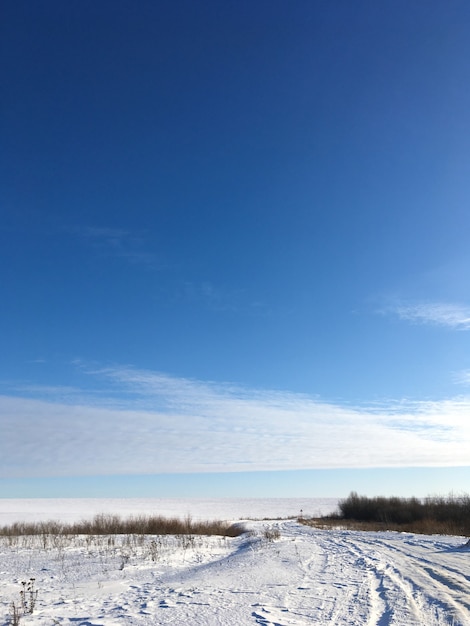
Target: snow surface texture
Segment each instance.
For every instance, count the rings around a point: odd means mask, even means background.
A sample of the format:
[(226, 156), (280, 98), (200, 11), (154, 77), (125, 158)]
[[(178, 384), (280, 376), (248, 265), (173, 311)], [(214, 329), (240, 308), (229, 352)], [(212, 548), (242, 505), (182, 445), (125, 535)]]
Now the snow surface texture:
[[(43, 538), (23, 538), (14, 546), (2, 539), (0, 551), (2, 625), (10, 622), (12, 600), (18, 602), (21, 581), (33, 579), (38, 593), (33, 613), (20, 618), (23, 625), (104, 626), (158, 624), (285, 626), (292, 624), (404, 626), (470, 625), (470, 555), (463, 545), (463, 538), (418, 536), (409, 534), (313, 530), (292, 520), (279, 522), (249, 522), (247, 534), (234, 539), (215, 537), (93, 537), (59, 538), (44, 545)], [(278, 530), (281, 537), (272, 539)]]
[(311, 529), (293, 520), (245, 522), (247, 532), (238, 538), (151, 536), (24, 538), (9, 543), (8, 538), (0, 538), (0, 624), (10, 623), (11, 603), (19, 601), (22, 582), (34, 578), (34, 589), (38, 592), (33, 612), (21, 617), (21, 625), (105, 626), (158, 625), (245, 626), (332, 625), (403, 626), (470, 625), (470, 555), (463, 538), (413, 535), (401, 533), (377, 533)]

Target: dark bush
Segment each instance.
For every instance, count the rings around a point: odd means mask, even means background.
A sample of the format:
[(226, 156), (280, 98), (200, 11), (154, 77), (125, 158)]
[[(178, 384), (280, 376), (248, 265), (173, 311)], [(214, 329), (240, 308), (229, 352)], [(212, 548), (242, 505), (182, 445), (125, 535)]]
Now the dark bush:
[(355, 492), (351, 492), (349, 496), (338, 503), (339, 513), (335, 516), (342, 520), (380, 524), (392, 526), (406, 526), (413, 525), (425, 528), (433, 527), (450, 529), (447, 532), (470, 535), (470, 496), (466, 495), (458, 497), (451, 495), (444, 497), (439, 496), (426, 498), (422, 500), (415, 497), (410, 498), (388, 497), (372, 497), (360, 496)]

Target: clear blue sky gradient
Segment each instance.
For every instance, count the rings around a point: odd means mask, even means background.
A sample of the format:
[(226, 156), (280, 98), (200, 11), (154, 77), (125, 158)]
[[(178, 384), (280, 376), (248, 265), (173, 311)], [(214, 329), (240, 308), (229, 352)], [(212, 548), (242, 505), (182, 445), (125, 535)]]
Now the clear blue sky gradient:
[(46, 1), (5, 0), (1, 8), (1, 66), (0, 391), (0, 496), (49, 495), (176, 495), (345, 495), (351, 489), (418, 494), (467, 490), (470, 461), (470, 279), (470, 6), (469, 2), (275, 1)]

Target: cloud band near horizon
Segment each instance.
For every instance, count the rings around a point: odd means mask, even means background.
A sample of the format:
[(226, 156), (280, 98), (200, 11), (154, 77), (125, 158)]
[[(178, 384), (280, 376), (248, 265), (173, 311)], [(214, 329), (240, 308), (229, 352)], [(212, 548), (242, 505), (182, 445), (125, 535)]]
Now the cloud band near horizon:
[(67, 476), (255, 471), (308, 469), (468, 465), (468, 452), (470, 448), (469, 399), (464, 397), (435, 402), (393, 402), (373, 407), (356, 407), (324, 402), (306, 395), (277, 391), (244, 389), (240, 387), (173, 377), (155, 372), (116, 367), (96, 370), (89, 373), (105, 382), (105, 392), (95, 395), (65, 388), (57, 401), (58, 391), (45, 388), (42, 398), (36, 385), (29, 395), (0, 395), (0, 413), (3, 432), (0, 441), (0, 477)]

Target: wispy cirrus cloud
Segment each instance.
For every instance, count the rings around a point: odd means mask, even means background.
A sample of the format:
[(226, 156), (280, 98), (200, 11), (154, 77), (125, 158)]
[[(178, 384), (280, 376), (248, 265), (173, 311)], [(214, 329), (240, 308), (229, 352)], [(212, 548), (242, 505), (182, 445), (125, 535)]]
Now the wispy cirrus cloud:
[(267, 315), (269, 310), (265, 303), (259, 297), (256, 299), (250, 298), (248, 294), (242, 289), (230, 289), (223, 288), (208, 281), (196, 282), (185, 281), (182, 285), (179, 293), (179, 297), (188, 301), (201, 304), (210, 310), (220, 312), (246, 313), (258, 315)]
[(76, 234), (102, 255), (116, 257), (127, 260), (130, 263), (142, 265), (152, 269), (161, 269), (162, 265), (159, 261), (156, 254), (148, 250), (144, 235), (140, 233), (118, 228), (89, 226), (71, 229)]
[(455, 373), (454, 378), (454, 382), (461, 385), (470, 386), (470, 370), (463, 370)]
[(470, 330), (470, 307), (455, 304), (434, 302), (424, 302), (420, 303), (400, 304), (388, 308), (384, 311), (394, 313), (404, 320), (419, 324), (428, 324), (447, 327), (456, 330)]
[(311, 396), (280, 391), (247, 389), (236, 385), (177, 378), (163, 373), (122, 367), (89, 370), (89, 375), (102, 384), (100, 397), (88, 394), (62, 388), (58, 399), (16, 395), (0, 395), (0, 476), (126, 474), (365, 467), (467, 465), (470, 446), (470, 398), (458, 398), (440, 402), (389, 402), (381, 406), (355, 407), (323, 402)]
[[(123, 229), (106, 227), (93, 227), (89, 226), (70, 229), (73, 234), (78, 237), (100, 257), (110, 257), (122, 259), (133, 265), (146, 267), (146, 269), (159, 271), (179, 268), (184, 270), (183, 264), (164, 261), (155, 253), (151, 251), (144, 232), (135, 232)], [(244, 289), (228, 289), (209, 280), (188, 280), (183, 278), (180, 273), (172, 275), (174, 282), (168, 296), (174, 301), (200, 305), (212, 311), (266, 315), (269, 310), (257, 294), (256, 298), (250, 297)]]

